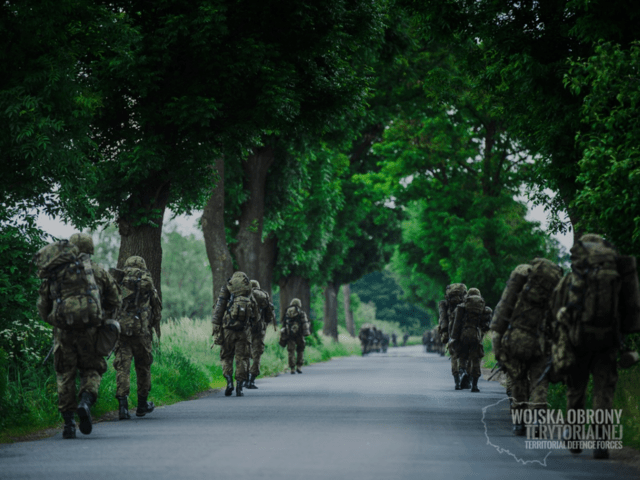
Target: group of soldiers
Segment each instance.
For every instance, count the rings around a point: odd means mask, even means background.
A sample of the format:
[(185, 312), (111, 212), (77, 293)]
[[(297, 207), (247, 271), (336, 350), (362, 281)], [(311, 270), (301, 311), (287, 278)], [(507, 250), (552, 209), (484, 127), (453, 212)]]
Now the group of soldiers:
[(441, 342), (441, 337), (438, 331), (438, 327), (437, 326), (432, 329), (426, 330), (423, 334), (422, 339), (422, 343), (425, 349), (425, 353), (437, 353), (444, 357), (445, 353), (445, 345)]
[[(96, 403), (102, 376), (107, 370), (106, 358), (115, 353), (114, 365), (117, 385), (116, 394), (119, 404), (119, 416), (121, 420), (129, 419), (128, 398), (130, 391), (130, 369), (133, 360), (136, 370), (138, 399), (136, 416), (142, 417), (154, 410), (155, 405), (147, 400), (151, 387), (152, 341), (153, 331), (159, 336), (162, 305), (144, 260), (137, 255), (127, 258), (123, 270), (108, 271), (90, 259), (95, 250), (91, 235), (78, 233), (65, 240), (48, 245), (39, 251), (34, 258), (42, 281), (37, 306), (41, 318), (53, 326), (54, 344), (52, 350), (57, 381), (58, 407), (64, 420), (63, 439), (76, 438), (76, 413), (80, 421), (79, 428), (84, 435), (92, 432), (91, 406)], [(76, 395), (76, 376), (80, 374), (80, 389)]]
[[(567, 387), (567, 411), (585, 411), (589, 376), (593, 377), (593, 410), (611, 411), (618, 377), (618, 355), (623, 368), (638, 362), (638, 352), (624, 351), (624, 335), (640, 332), (640, 295), (635, 258), (618, 254), (614, 246), (598, 235), (586, 234), (571, 249), (571, 271), (565, 276), (561, 267), (546, 259), (536, 257), (528, 264), (518, 265), (511, 274), (494, 314), (485, 306), (479, 291), (459, 283), (447, 286), (444, 300), (440, 302), (439, 334), (451, 353), (451, 364), (456, 390), (465, 388), (470, 377), (472, 391), (478, 392), (477, 381), (480, 376), (479, 362), (483, 355), (482, 337), (491, 329), (493, 350), (500, 367), (507, 375), (507, 393), (511, 396), (511, 410), (532, 410), (530, 415), (513, 415), (513, 434), (520, 436), (526, 435), (526, 426), (517, 419), (545, 417), (549, 382), (563, 382)], [(563, 431), (563, 440), (570, 442), (570, 453), (581, 454), (579, 424), (568, 424)], [(592, 451), (595, 459), (609, 458), (609, 452), (604, 441)], [(596, 440), (608, 440), (607, 428), (602, 428), (603, 436)]]
[[(116, 373), (116, 395), (119, 405), (119, 420), (129, 420), (130, 369), (133, 362), (136, 371), (138, 400), (135, 416), (142, 417), (152, 412), (156, 406), (148, 398), (151, 388), (152, 345), (154, 332), (159, 339), (162, 304), (144, 259), (139, 256), (131, 256), (125, 261), (123, 269), (105, 269), (90, 259), (94, 252), (93, 238), (87, 234), (79, 233), (44, 247), (33, 257), (42, 280), (37, 307), (42, 319), (53, 326), (54, 342), (52, 349), (57, 382), (58, 406), (64, 421), (63, 439), (76, 438), (76, 414), (79, 419), (79, 429), (84, 435), (92, 432), (91, 408), (97, 401), (101, 379), (107, 368), (107, 359), (113, 354)], [(236, 271), (222, 288), (212, 315), (214, 343), (220, 345), (220, 357), (227, 385), (225, 395), (243, 396), (243, 387), (256, 390), (255, 380), (260, 374), (260, 360), (265, 348), (266, 326), (275, 323), (274, 308), (268, 293), (260, 289), (259, 283)], [(291, 373), (300, 373), (304, 361), (305, 337), (310, 335), (310, 324), (299, 299), (293, 299), (283, 316), (280, 334), (280, 345), (287, 348)], [(76, 393), (76, 377), (80, 375), (80, 388)], [(233, 381), (234, 361), (236, 386)]]
[[(256, 390), (255, 380), (260, 374), (260, 360), (265, 348), (266, 327), (270, 324), (275, 326), (275, 318), (274, 307), (267, 292), (261, 289), (258, 281), (249, 279), (245, 273), (237, 271), (231, 276), (226, 285), (222, 285), (212, 316), (214, 344), (220, 345), (220, 356), (224, 377), (227, 382), (224, 396), (231, 396), (235, 389), (237, 396), (244, 396), (243, 387)], [(301, 368), (304, 362), (305, 338), (311, 334), (309, 321), (299, 299), (294, 298), (284, 313), (279, 344), (288, 349), (288, 363), (291, 374), (302, 373)], [(235, 359), (235, 388), (233, 379)]]
[[(391, 337), (373, 325), (369, 324), (363, 324), (360, 329), (358, 337), (360, 339), (362, 352), (362, 356), (364, 356), (371, 352), (386, 353), (390, 343)], [(392, 334), (394, 346), (397, 346), (397, 337), (395, 333)]]

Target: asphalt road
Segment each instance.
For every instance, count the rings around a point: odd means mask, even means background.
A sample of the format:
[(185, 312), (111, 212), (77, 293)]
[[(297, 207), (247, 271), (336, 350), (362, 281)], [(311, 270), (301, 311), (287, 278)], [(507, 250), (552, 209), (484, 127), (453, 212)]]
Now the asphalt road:
[(480, 393), (454, 390), (448, 359), (434, 354), (425, 354), (419, 346), (389, 349), (389, 353), (339, 359), (303, 368), (303, 374), (283, 374), (275, 378), (257, 379), (258, 390), (246, 391), (245, 397), (224, 397), (222, 390), (200, 399), (156, 409), (150, 416), (129, 420), (97, 423), (90, 435), (64, 441), (59, 433), (48, 439), (0, 446), (0, 479), (7, 479), (200, 479), (405, 479), (582, 479), (639, 479), (638, 470), (614, 461), (594, 461), (589, 450), (575, 457), (565, 450), (526, 450), (523, 437), (513, 438), (504, 389), (495, 382), (479, 381)]

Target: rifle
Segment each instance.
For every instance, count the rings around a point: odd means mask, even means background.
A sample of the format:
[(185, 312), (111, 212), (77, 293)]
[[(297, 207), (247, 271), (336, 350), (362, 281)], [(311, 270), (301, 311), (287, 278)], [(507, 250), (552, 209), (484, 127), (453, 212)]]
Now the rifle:
[(42, 364), (44, 366), (48, 360), (50, 356), (54, 350), (55, 342), (51, 347)]
[(537, 387), (545, 378), (549, 373), (553, 365), (552, 358), (553, 357), (549, 356), (545, 369), (536, 383), (532, 388), (533, 389)]
[(495, 366), (492, 368), (490, 377), (488, 379), (489, 382), (491, 380), (501, 372), (505, 372), (506, 374), (506, 370), (505, 367), (498, 362), (497, 362)]

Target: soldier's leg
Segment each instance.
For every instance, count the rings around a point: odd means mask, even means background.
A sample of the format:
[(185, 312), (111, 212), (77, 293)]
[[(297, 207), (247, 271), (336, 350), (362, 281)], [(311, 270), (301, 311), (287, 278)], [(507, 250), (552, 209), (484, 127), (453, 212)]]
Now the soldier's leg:
[(78, 361), (78, 368), (80, 372), (80, 380), (81, 378), (79, 393), (80, 397), (85, 392), (90, 393), (94, 399), (93, 404), (97, 400), (102, 376), (107, 370), (107, 365), (104, 357), (96, 354), (95, 349), (97, 338), (97, 329), (94, 328), (77, 335), (77, 345), (79, 354)]
[(149, 394), (151, 389), (151, 375), (150, 370), (153, 362), (152, 347), (152, 340), (150, 335), (142, 336), (132, 337), (132, 350), (137, 380), (137, 387), (138, 397), (142, 396), (146, 398)]
[[(591, 366), (593, 378), (593, 410), (603, 410), (607, 412), (612, 410), (616, 386), (618, 378), (617, 365), (616, 361), (617, 357), (617, 349), (607, 349), (595, 355)], [(596, 441), (606, 442), (609, 438), (610, 424), (601, 425), (596, 437)], [(598, 444), (596, 449), (593, 452), (593, 457), (597, 459), (605, 459), (609, 458), (608, 448), (603, 444)]]
[(295, 373), (296, 359), (295, 360), (296, 347), (296, 343), (294, 338), (290, 337), (287, 342), (288, 362), (289, 368), (291, 369), (291, 373)]
[(481, 376), (481, 369), (480, 364), (482, 357), (482, 352), (480, 348), (481, 347), (478, 343), (470, 352), (469, 357), (469, 371), (471, 376), (472, 384), (471, 392), (479, 392), (478, 381)]
[(58, 408), (62, 415), (66, 412), (75, 412), (77, 404), (76, 389), (77, 363), (77, 354), (73, 339), (61, 332), (56, 334), (54, 346), (54, 367), (56, 374), (58, 398)]
[(116, 371), (116, 397), (127, 397), (130, 392), (130, 372), (133, 355), (130, 344), (130, 338), (122, 335), (115, 350), (115, 356), (113, 364), (114, 368)]
[(265, 345), (264, 341), (266, 334), (266, 330), (262, 330), (252, 335), (251, 350), (251, 358), (252, 362), (249, 371), (253, 379), (260, 375), (260, 363), (261, 357), (265, 350)]
[[(591, 355), (577, 357), (576, 365), (570, 371), (566, 379), (567, 387), (567, 411), (572, 410), (584, 410), (586, 402), (586, 394), (589, 377), (589, 367), (592, 360)], [(580, 441), (580, 435), (579, 431), (580, 425), (575, 422), (569, 424), (562, 435), (564, 439), (572, 441)], [(577, 454), (581, 452), (582, 448), (570, 448), (571, 453)]]
[(243, 396), (242, 388), (247, 378), (248, 373), (246, 369), (246, 361), (250, 354), (250, 349), (247, 334), (245, 331), (235, 332), (235, 344), (236, 372), (235, 376), (236, 380), (236, 396)]
[(300, 335), (296, 340), (296, 350), (297, 354), (296, 369), (297, 373), (302, 373), (300, 368), (304, 362), (304, 352), (306, 344), (304, 337)]
[(529, 371), (530, 388), (531, 390), (530, 395), (529, 408), (538, 409), (547, 409), (547, 398), (549, 381), (546, 375), (542, 381), (539, 381), (546, 368), (547, 361), (543, 356), (532, 358)]
[(234, 390), (233, 381), (233, 361), (235, 354), (235, 343), (230, 331), (223, 329), (222, 334), (222, 343), (220, 347), (220, 356), (223, 375), (227, 382), (227, 386), (225, 390), (225, 396), (230, 396)]
[(511, 394), (512, 400), (512, 411), (511, 409), (513, 428), (513, 434), (520, 436), (524, 436), (526, 433), (523, 416), (527, 406), (528, 393), (529, 391), (528, 382), (525, 376), (518, 378), (512, 378)]

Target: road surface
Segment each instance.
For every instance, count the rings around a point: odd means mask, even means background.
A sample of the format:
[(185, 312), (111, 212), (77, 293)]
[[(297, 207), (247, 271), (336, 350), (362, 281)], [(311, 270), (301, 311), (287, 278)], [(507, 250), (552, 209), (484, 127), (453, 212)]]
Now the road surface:
[(454, 390), (448, 358), (422, 352), (422, 346), (390, 348), (388, 353), (338, 359), (302, 368), (304, 373), (257, 380), (258, 390), (245, 390), (245, 397), (225, 397), (220, 390), (205, 397), (160, 408), (143, 418), (97, 423), (88, 437), (78, 431), (76, 440), (63, 440), (60, 433), (51, 438), (0, 446), (0, 479), (125, 479), (387, 479), (568, 479), (639, 479), (638, 470), (615, 461), (594, 461), (589, 450), (575, 457), (565, 450), (526, 450), (523, 437), (513, 437), (504, 389), (496, 382), (479, 381), (480, 393)]

